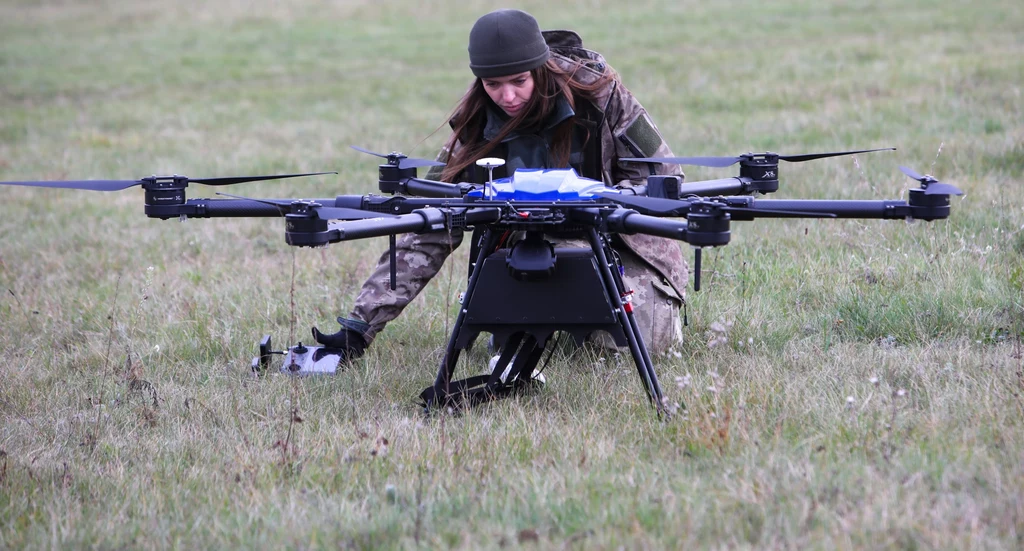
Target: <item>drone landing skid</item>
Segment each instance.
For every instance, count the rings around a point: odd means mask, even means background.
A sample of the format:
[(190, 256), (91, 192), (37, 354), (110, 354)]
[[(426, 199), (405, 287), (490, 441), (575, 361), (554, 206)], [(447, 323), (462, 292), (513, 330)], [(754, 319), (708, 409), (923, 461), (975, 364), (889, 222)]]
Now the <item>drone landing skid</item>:
[[(425, 407), (470, 406), (509, 394), (531, 384), (536, 367), (552, 334), (559, 330), (572, 335), (578, 343), (595, 331), (606, 331), (619, 346), (628, 346), (648, 396), (659, 412), (663, 411), (662, 394), (650, 357), (629, 304), (622, 301), (628, 294), (608, 242), (593, 227), (586, 231), (591, 249), (551, 247), (551, 254), (538, 254), (541, 232), (527, 231), (527, 237), (510, 250), (496, 248), (504, 232), (488, 228), (483, 234), (477, 258), (473, 265), (467, 290), (434, 385), (419, 394)], [(481, 332), (490, 332), (501, 345), (501, 353), (491, 374), (456, 380), (451, 379), (461, 351), (467, 349)]]
[(264, 372), (271, 367), (273, 355), (283, 355), (284, 359), (279, 371), (284, 374), (299, 376), (314, 375), (335, 375), (342, 364), (343, 351), (327, 347), (315, 346), (305, 346), (301, 342), (285, 351), (276, 351), (272, 350), (270, 335), (265, 335), (259, 344), (259, 356), (252, 359), (252, 370), (256, 375)]
[(446, 391), (443, 396), (437, 392), (434, 386), (429, 387), (420, 394), (427, 411), (435, 404), (465, 407), (470, 407), (499, 398), (506, 397), (522, 390), (536, 387), (533, 373), (544, 351), (544, 344), (539, 345), (535, 337), (522, 332), (513, 334), (503, 345), (502, 352), (491, 373), (476, 376), (449, 382)]

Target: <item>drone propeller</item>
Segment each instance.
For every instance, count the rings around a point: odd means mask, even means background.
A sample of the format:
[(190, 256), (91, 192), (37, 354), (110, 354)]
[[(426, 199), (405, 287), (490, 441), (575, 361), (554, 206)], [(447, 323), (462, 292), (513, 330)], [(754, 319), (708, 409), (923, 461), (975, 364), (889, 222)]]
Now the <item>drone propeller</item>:
[(671, 199), (653, 197), (628, 195), (610, 192), (599, 192), (598, 195), (615, 203), (635, 209), (645, 213), (662, 215), (681, 214), (689, 209), (689, 202)]
[(732, 206), (705, 199), (698, 201), (690, 201), (651, 197), (625, 195), (601, 192), (599, 195), (612, 201), (645, 213), (667, 216), (679, 216), (689, 212), (696, 203), (711, 204), (719, 207), (724, 212), (747, 213), (767, 215), (773, 215), (777, 217), (819, 218), (835, 218), (835, 214), (827, 213), (813, 213), (797, 211), (766, 209), (760, 209)]
[(252, 201), (279, 207), (282, 214), (288, 214), (294, 206), (311, 208), (321, 220), (357, 220), (377, 218), (394, 218), (398, 216), (387, 213), (379, 213), (350, 208), (334, 207), (325, 207), (316, 202), (261, 199), (253, 198), (218, 192), (218, 195), (239, 199)]
[(75, 181), (8, 181), (0, 182), (0, 185), (27, 186), (40, 187), (77, 189), (99, 191), (116, 191), (125, 189), (133, 186), (142, 184), (143, 180), (77, 180)]
[(621, 161), (636, 162), (644, 162), (685, 165), (710, 167), (715, 168), (722, 168), (730, 166), (741, 160), (741, 157), (665, 157), (661, 158), (620, 158)]
[(818, 153), (795, 155), (777, 155), (772, 153), (756, 154), (751, 153), (734, 157), (675, 157), (653, 158), (620, 158), (621, 161), (674, 164), (722, 168), (730, 166), (745, 159), (751, 159), (761, 156), (775, 156), (780, 160), (791, 162), (803, 162), (816, 159), (831, 157), (888, 150), (895, 150), (895, 148), (882, 148), (876, 149), (838, 152)]
[(389, 164), (396, 164), (400, 169), (426, 167), (429, 166), (445, 166), (445, 163), (432, 160), (408, 157), (403, 154), (395, 152), (388, 154), (377, 153), (354, 145), (351, 148), (361, 152), (383, 158), (388, 160)]
[(225, 177), (217, 178), (189, 179), (189, 182), (201, 183), (201, 184), (218, 186), (219, 185), (230, 185), (247, 182), (289, 178), (333, 174), (339, 174), (335, 171), (299, 174), (262, 176), (240, 177)]
[(330, 174), (337, 174), (337, 172), (320, 172), (316, 173), (237, 177), (203, 178), (189, 178), (182, 176), (161, 177), (153, 176), (137, 180), (84, 180), (62, 181), (8, 181), (0, 182), (0, 185), (7, 185), (75, 189), (98, 191), (118, 191), (149, 182), (154, 183), (158, 180), (181, 179), (186, 183), (199, 183), (212, 186), (229, 185), (247, 182), (289, 178)]
[(952, 185), (941, 182), (929, 175), (922, 176), (913, 170), (903, 166), (899, 166), (900, 170), (905, 174), (911, 178), (918, 181), (922, 185), (925, 195), (962, 195), (963, 193), (960, 189)]

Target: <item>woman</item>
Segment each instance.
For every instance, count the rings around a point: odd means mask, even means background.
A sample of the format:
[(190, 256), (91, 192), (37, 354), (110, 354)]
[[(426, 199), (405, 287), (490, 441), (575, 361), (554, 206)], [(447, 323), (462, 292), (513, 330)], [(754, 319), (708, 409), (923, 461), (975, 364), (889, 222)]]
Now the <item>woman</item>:
[[(451, 182), (485, 182), (487, 175), (474, 162), (482, 157), (500, 157), (507, 163), (493, 173), (496, 178), (512, 174), (517, 168), (574, 168), (580, 175), (623, 188), (645, 183), (649, 174), (682, 174), (676, 166), (618, 162), (620, 157), (664, 157), (673, 155), (645, 111), (599, 54), (584, 49), (578, 35), (570, 31), (541, 31), (533, 16), (518, 10), (499, 10), (481, 17), (471, 30), (469, 44), (470, 69), (477, 78), (459, 103), (450, 122), (453, 132), (438, 158), (447, 164), (441, 169), (434, 168), (426, 177)], [(462, 231), (404, 235), (397, 242), (398, 277), (396, 289), (390, 289), (388, 256), (385, 252), (371, 277), (364, 283), (349, 318), (338, 318), (342, 330), (328, 336), (313, 328), (314, 339), (324, 345), (346, 350), (346, 361), (359, 357), (376, 335), (414, 299), (463, 239)], [(626, 285), (634, 290), (634, 312), (645, 341), (652, 352), (665, 351), (682, 338), (679, 316), (688, 272), (677, 241), (645, 235), (619, 235), (613, 245), (624, 264)], [(610, 337), (600, 343), (612, 346)]]

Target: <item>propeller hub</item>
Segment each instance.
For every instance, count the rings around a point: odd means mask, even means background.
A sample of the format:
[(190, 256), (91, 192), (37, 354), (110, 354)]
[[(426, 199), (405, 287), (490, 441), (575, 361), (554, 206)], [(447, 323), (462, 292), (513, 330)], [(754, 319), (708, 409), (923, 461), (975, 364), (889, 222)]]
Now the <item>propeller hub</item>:
[(185, 189), (188, 185), (190, 181), (189, 177), (179, 175), (163, 176), (151, 175), (151, 176), (143, 178), (138, 181), (140, 186), (146, 191), (155, 190), (178, 190)]
[(321, 204), (310, 200), (295, 200), (297, 201), (292, 201), (290, 205), (292, 214), (299, 214), (301, 215), (314, 216), (316, 208), (321, 207)]

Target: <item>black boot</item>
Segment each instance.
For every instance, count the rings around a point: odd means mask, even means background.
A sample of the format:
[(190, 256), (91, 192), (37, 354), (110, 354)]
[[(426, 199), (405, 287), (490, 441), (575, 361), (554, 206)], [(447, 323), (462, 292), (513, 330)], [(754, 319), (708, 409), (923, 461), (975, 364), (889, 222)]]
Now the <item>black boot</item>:
[(343, 352), (342, 362), (349, 362), (362, 356), (365, 351), (367, 344), (364, 332), (368, 327), (364, 322), (342, 318), (337, 319), (342, 326), (339, 331), (331, 334), (324, 334), (315, 327), (312, 328), (312, 334), (315, 341), (325, 347)]

